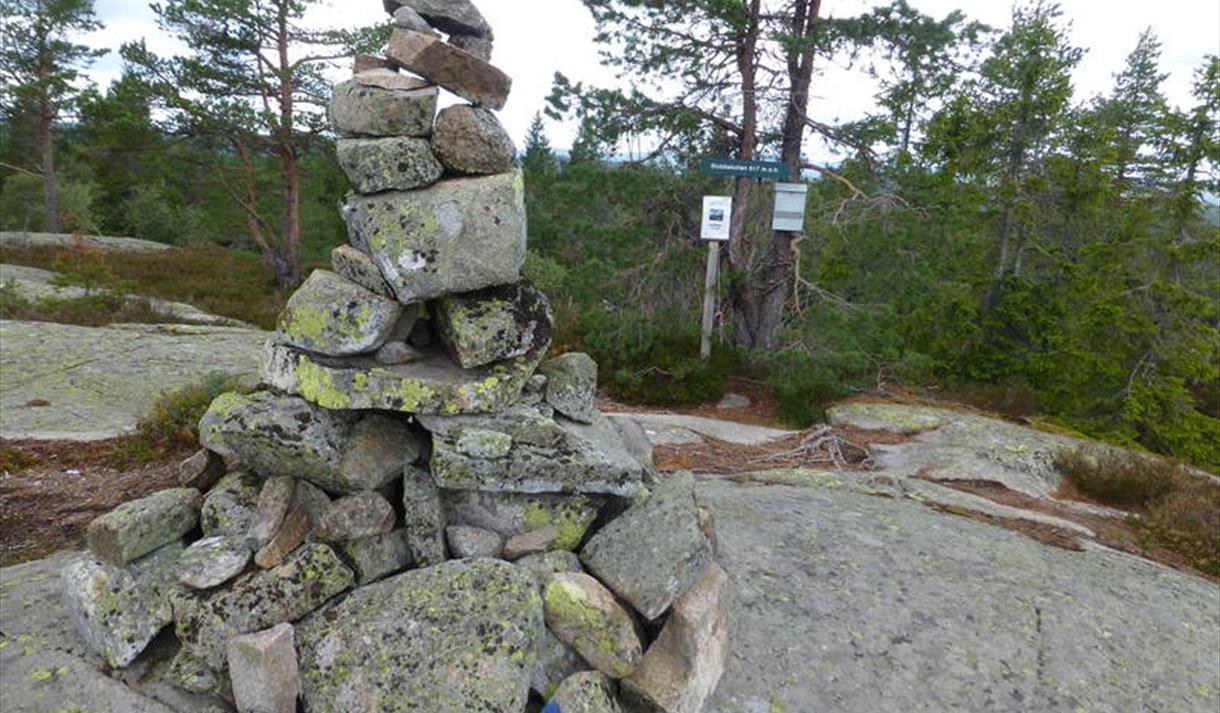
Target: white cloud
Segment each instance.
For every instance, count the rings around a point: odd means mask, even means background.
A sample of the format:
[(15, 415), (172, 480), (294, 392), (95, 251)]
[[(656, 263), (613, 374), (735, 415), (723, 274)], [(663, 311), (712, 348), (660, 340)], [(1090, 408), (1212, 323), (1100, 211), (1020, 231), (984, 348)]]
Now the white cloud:
[[(1157, 3), (1103, 2), (1096, 0), (1062, 0), (1065, 18), (1072, 22), (1071, 40), (1088, 51), (1074, 75), (1078, 99), (1109, 92), (1114, 72), (1118, 72), (1142, 29), (1151, 25), (1164, 44), (1162, 70), (1171, 74), (1165, 89), (1172, 103), (1189, 105), (1191, 73), (1205, 54), (1219, 52), (1220, 3), (1191, 0), (1161, 0)], [(612, 73), (599, 64), (592, 19), (579, 0), (475, 0), (496, 31), (494, 62), (514, 78), (513, 94), (501, 117), (512, 136), (520, 142), (535, 112), (542, 108), (556, 70), (575, 80), (604, 85), (616, 82)], [(107, 29), (85, 38), (91, 44), (116, 50), (96, 65), (91, 75), (103, 87), (118, 76), (122, 66), (116, 51), (122, 42), (143, 38), (158, 52), (176, 52), (182, 47), (156, 27), (153, 14), (143, 0), (97, 0), (96, 10)], [(823, 121), (857, 117), (872, 105), (872, 84), (853, 71), (828, 66), (814, 84), (811, 112)], [(326, 0), (310, 11), (311, 24), (334, 26), (355, 26), (388, 21), (380, 0)], [(1002, 28), (1010, 21), (1011, 5), (1004, 0), (983, 0), (962, 8), (969, 17)], [(861, 0), (826, 0), (823, 12), (841, 16), (853, 15), (876, 3)], [(962, 0), (911, 0), (911, 5), (938, 18), (963, 5)], [(574, 125), (547, 123), (552, 145), (569, 146), (575, 134)]]

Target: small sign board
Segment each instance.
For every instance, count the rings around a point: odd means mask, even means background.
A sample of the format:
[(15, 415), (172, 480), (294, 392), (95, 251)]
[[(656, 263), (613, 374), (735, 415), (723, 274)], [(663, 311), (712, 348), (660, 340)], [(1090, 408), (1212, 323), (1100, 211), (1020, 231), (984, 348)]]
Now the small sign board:
[(730, 231), (732, 204), (732, 196), (703, 196), (703, 205), (701, 239), (713, 241), (728, 241), (730, 237)]
[(772, 229), (778, 231), (801, 232), (803, 227), (808, 186), (802, 183), (775, 183), (775, 202)]
[(703, 173), (714, 175), (739, 176), (745, 176), (762, 179), (783, 180), (790, 174), (787, 163), (777, 161), (745, 160), (726, 158), (714, 158), (706, 157), (701, 160), (701, 169)]

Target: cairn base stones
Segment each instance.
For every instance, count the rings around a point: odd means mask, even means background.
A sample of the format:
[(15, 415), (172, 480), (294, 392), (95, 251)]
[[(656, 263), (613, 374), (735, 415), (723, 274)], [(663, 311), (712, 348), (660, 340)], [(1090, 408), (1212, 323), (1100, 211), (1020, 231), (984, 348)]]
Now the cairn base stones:
[[(153, 667), (183, 691), (212, 696), (244, 713), (294, 711), (538, 711), (574, 713), (696, 713), (717, 683), (726, 659), (727, 581), (712, 559), (715, 536), (711, 515), (698, 509), (690, 475), (656, 475), (646, 434), (632, 421), (604, 417), (596, 407), (597, 364), (585, 354), (550, 355), (554, 319), (545, 295), (521, 278), (527, 243), (524, 186), (512, 143), (492, 111), (506, 102), (510, 81), (491, 64), (492, 30), (469, 0), (383, 0), (397, 23), (385, 59), (359, 55), (356, 76), (335, 86), (329, 109), (338, 160), (354, 187), (340, 208), (351, 243), (331, 251), (331, 270), (316, 270), (289, 300), (265, 354), (261, 390), (216, 397), (198, 426), (203, 450), (181, 465), (179, 487), (122, 506), (89, 525), (89, 552), (64, 569), (62, 596), (85, 643), (129, 679)], [(471, 102), (436, 113), (439, 85)]]

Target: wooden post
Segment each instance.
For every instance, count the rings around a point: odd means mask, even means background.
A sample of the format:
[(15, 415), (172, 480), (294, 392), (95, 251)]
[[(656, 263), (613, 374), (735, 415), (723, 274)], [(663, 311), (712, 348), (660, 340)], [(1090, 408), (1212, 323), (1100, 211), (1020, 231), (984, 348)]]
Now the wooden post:
[(716, 300), (716, 288), (718, 272), (720, 249), (720, 241), (712, 240), (707, 242), (709, 249), (705, 281), (705, 292), (703, 304), (701, 341), (700, 352), (701, 358), (705, 360), (709, 359), (711, 354), (711, 340), (713, 329)]

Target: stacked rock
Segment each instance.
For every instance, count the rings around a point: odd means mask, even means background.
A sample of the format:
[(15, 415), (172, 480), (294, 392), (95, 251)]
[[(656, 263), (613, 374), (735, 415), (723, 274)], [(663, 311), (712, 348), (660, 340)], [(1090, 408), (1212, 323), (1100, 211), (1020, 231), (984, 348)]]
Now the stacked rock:
[[(546, 359), (553, 328), (548, 299), (521, 277), (526, 233), (522, 175), (514, 167), (515, 148), (493, 112), (507, 100), (510, 80), (489, 63), (493, 33), (467, 0), (385, 0), (396, 24), (385, 60), (361, 59), (354, 77), (336, 86), (330, 110), (340, 164), (355, 188), (341, 206), (351, 243), (333, 251), (332, 270), (316, 270), (289, 300), (267, 352), (263, 391), (217, 397), (199, 425), (203, 450), (182, 464), (181, 486), (123, 505), (89, 525), (89, 552), (64, 570), (65, 601), (82, 636), (116, 670), (169, 650), (173, 657), (154, 667), (178, 687), (250, 711), (380, 711), (384, 710), (600, 712), (626, 710), (696, 713), (714, 688), (726, 662), (726, 577), (714, 561), (710, 518), (697, 507), (691, 475), (655, 478), (647, 438), (631, 421), (608, 418), (594, 407), (598, 366), (584, 353)], [(471, 102), (436, 113), (439, 86)], [(148, 647), (171, 624), (173, 646)]]

